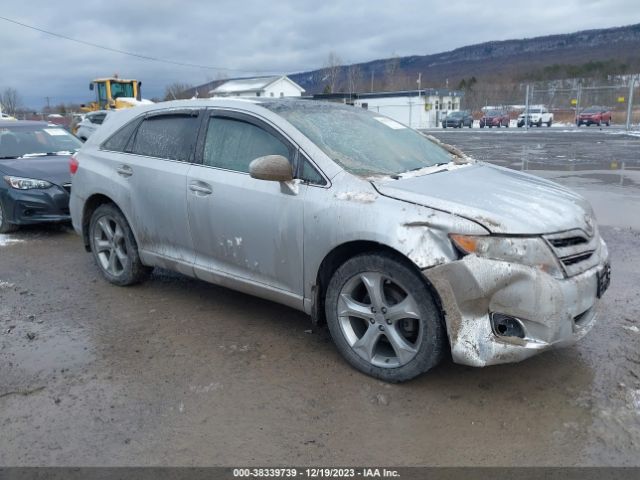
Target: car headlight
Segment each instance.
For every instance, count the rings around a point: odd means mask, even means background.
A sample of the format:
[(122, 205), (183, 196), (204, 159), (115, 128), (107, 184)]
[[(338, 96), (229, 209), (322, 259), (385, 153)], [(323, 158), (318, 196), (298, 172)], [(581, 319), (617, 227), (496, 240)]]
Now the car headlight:
[(45, 189), (50, 188), (53, 184), (47, 181), (43, 180), (10, 176), (5, 176), (4, 179), (8, 185), (12, 188), (21, 190), (38, 189)]
[(564, 278), (563, 271), (552, 251), (541, 237), (521, 237), (488, 235), (484, 236), (475, 236), (451, 234), (450, 237), (456, 247), (465, 254), (475, 254), (480, 257), (527, 265), (537, 268), (558, 279)]

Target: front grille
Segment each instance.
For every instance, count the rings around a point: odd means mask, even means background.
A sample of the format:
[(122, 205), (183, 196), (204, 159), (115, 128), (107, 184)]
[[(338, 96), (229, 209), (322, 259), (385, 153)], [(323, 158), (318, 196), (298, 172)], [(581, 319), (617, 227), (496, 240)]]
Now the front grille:
[(572, 265), (581, 262), (590, 258), (593, 254), (593, 252), (586, 252), (584, 253), (567, 257), (563, 257), (561, 260), (564, 265)]
[(567, 275), (573, 276), (583, 272), (597, 265), (598, 259), (596, 252), (600, 245), (600, 237), (596, 230), (591, 237), (581, 230), (577, 229), (554, 234), (546, 235), (544, 237), (562, 264)]
[(548, 239), (552, 246), (558, 248), (562, 248), (585, 243), (588, 243), (588, 239), (584, 237), (580, 236), (575, 236), (577, 237), (560, 238)]

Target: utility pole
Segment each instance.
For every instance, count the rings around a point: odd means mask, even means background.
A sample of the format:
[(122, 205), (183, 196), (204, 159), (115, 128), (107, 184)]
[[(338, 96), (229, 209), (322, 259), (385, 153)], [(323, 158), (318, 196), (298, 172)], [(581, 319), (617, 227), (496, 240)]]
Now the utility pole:
[(582, 88), (580, 83), (579, 82), (577, 91), (576, 108), (576, 112), (575, 119), (574, 119), (577, 126), (578, 116), (580, 112), (580, 106), (581, 102)]
[(528, 83), (526, 86), (525, 112), (525, 128), (528, 132), (529, 124), (529, 93), (530, 87)]
[(373, 92), (374, 84), (374, 71), (372, 67), (371, 74), (371, 83), (370, 90), (371, 94)]
[(632, 75), (630, 80), (629, 87), (628, 102), (627, 111), (626, 126), (626, 130), (629, 131), (631, 127), (632, 116), (633, 112), (632, 107), (633, 109), (633, 96), (636, 78), (635, 75)]

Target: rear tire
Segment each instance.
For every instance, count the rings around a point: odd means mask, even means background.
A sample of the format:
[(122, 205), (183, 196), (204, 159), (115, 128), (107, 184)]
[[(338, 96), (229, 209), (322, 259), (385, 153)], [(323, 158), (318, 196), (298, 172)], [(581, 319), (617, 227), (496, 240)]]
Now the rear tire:
[(436, 366), (442, 358), (445, 345), (446, 335), (441, 313), (433, 296), (421, 275), (397, 257), (387, 252), (358, 255), (346, 261), (333, 275), (327, 288), (325, 310), (329, 330), (338, 350), (353, 367), (366, 374), (390, 382), (399, 382), (409, 380)]
[(0, 200), (0, 234), (4, 234), (9, 233), (16, 231), (19, 227), (17, 225), (13, 224), (8, 221), (8, 217), (6, 213), (6, 210), (2, 202)]
[(114, 204), (103, 204), (92, 213), (89, 229), (89, 237), (91, 249), (95, 260), (104, 277), (110, 282), (116, 285), (125, 286), (141, 282), (148, 276), (152, 269), (143, 265), (138, 254), (138, 247), (129, 224), (119, 209)]

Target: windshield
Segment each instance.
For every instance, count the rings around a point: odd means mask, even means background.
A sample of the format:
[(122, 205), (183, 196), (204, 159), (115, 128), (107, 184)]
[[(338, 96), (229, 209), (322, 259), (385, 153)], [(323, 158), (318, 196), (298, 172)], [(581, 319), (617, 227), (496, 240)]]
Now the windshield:
[(529, 111), (529, 113), (541, 113), (541, 109), (537, 108), (530, 108)]
[(113, 99), (124, 97), (133, 98), (134, 96), (133, 89), (133, 85), (130, 83), (120, 83), (111, 81), (111, 95)]
[(500, 116), (501, 114), (501, 112), (496, 110), (491, 110), (486, 113), (486, 116)]
[(455, 118), (462, 117), (464, 116), (463, 112), (459, 112), (459, 111), (457, 112), (451, 112), (448, 116), (448, 117)]
[(599, 108), (593, 107), (591, 107), (584, 110), (583, 109), (583, 113), (599, 113), (601, 110)]
[(0, 159), (7, 159), (58, 153), (75, 152), (80, 148), (81, 142), (76, 138), (63, 129), (54, 125), (38, 124), (39, 125), (17, 126), (0, 126)]
[(453, 155), (421, 134), (387, 117), (356, 107), (308, 101), (265, 103), (265, 107), (280, 115), (292, 124), (313, 142), (334, 161), (350, 173), (363, 176), (376, 175), (394, 175), (452, 161)]

